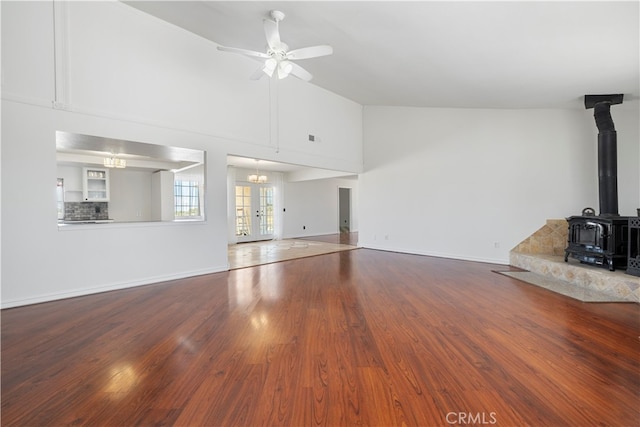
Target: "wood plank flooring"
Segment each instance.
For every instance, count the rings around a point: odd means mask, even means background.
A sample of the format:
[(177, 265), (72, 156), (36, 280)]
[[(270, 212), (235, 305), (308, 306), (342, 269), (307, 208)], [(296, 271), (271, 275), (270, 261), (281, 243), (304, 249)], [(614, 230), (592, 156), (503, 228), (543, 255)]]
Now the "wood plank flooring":
[(583, 303), (493, 272), (508, 267), (360, 249), (140, 287), (2, 311), (2, 426), (117, 425), (235, 426), (279, 425), (298, 426), (329, 425), (418, 426), (476, 425), (521, 426), (637, 426), (640, 420), (640, 305), (631, 303)]

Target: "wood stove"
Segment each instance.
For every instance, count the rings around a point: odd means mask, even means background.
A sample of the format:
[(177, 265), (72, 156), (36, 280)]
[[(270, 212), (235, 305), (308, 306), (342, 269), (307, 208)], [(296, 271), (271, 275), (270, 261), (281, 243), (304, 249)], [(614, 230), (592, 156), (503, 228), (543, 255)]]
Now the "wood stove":
[(594, 216), (573, 216), (566, 219), (569, 221), (568, 246), (565, 250), (565, 262), (570, 256), (584, 263), (606, 267), (612, 272), (617, 268), (623, 268), (627, 267), (628, 249), (628, 221), (627, 217), (609, 218)]
[(617, 136), (610, 112), (611, 105), (622, 103), (623, 95), (585, 95), (585, 108), (594, 108), (594, 116), (598, 130), (598, 161), (600, 214), (596, 217), (594, 209), (585, 208), (580, 216), (572, 216), (566, 219), (569, 223), (568, 238), (568, 245), (565, 251), (565, 263), (571, 257), (577, 259), (581, 262), (605, 267), (612, 271), (616, 268), (626, 268), (628, 259), (629, 225), (629, 217), (621, 217), (618, 212), (617, 167)]

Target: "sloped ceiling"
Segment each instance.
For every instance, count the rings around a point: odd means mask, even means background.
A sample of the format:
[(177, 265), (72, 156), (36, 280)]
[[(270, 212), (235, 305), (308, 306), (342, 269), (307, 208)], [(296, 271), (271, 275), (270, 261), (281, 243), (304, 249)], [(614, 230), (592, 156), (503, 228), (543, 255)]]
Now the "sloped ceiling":
[(281, 37), (292, 49), (321, 44), (333, 45), (334, 55), (298, 62), (315, 76), (311, 83), (364, 105), (479, 108), (583, 108), (583, 94), (625, 93), (625, 101), (640, 98), (640, 19), (639, 2), (587, 1), (552, 2), (480, 1), (378, 1), (256, 2), (234, 1), (134, 1), (127, 4), (188, 30), (221, 45), (263, 51), (267, 50), (261, 21), (274, 8), (288, 15), (280, 25)]

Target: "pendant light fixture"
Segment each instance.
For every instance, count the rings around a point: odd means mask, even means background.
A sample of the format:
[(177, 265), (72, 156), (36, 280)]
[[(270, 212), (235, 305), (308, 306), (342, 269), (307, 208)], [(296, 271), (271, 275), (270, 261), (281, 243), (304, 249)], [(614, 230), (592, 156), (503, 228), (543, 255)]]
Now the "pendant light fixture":
[(105, 157), (103, 160), (103, 165), (108, 168), (125, 168), (126, 166), (126, 160), (119, 158), (117, 158), (114, 153), (111, 157)]
[(259, 160), (256, 159), (256, 172), (257, 173), (248, 175), (247, 178), (248, 181), (254, 183), (262, 184), (267, 182), (267, 176), (265, 175), (260, 175), (258, 168), (258, 164)]

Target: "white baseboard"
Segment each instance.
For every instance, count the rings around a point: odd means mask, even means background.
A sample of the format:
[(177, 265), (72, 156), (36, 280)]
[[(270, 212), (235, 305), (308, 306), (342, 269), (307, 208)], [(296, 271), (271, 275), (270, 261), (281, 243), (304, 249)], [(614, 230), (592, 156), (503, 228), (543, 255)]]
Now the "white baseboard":
[[(332, 231), (330, 232), (317, 232), (305, 234), (287, 235), (282, 237), (282, 239), (290, 239), (305, 238), (317, 236), (324, 236), (340, 234), (340, 232), (338, 231)], [(357, 233), (358, 231), (356, 230), (352, 230), (351, 233)]]
[(59, 300), (63, 299), (90, 295), (105, 292), (161, 283), (173, 280), (203, 275), (228, 271), (230, 266), (228, 264), (223, 266), (218, 266), (210, 268), (190, 271), (167, 275), (150, 277), (144, 279), (117, 283), (56, 293), (44, 294), (32, 297), (4, 300), (0, 303), (0, 308), (4, 309)]
[(366, 243), (358, 245), (362, 248), (392, 252), (435, 257), (440, 258), (468, 261), (504, 265), (509, 265), (509, 260), (476, 257), (454, 254), (439, 253), (439, 252), (424, 251), (408, 250), (403, 248), (399, 248), (376, 245), (372, 245)]

